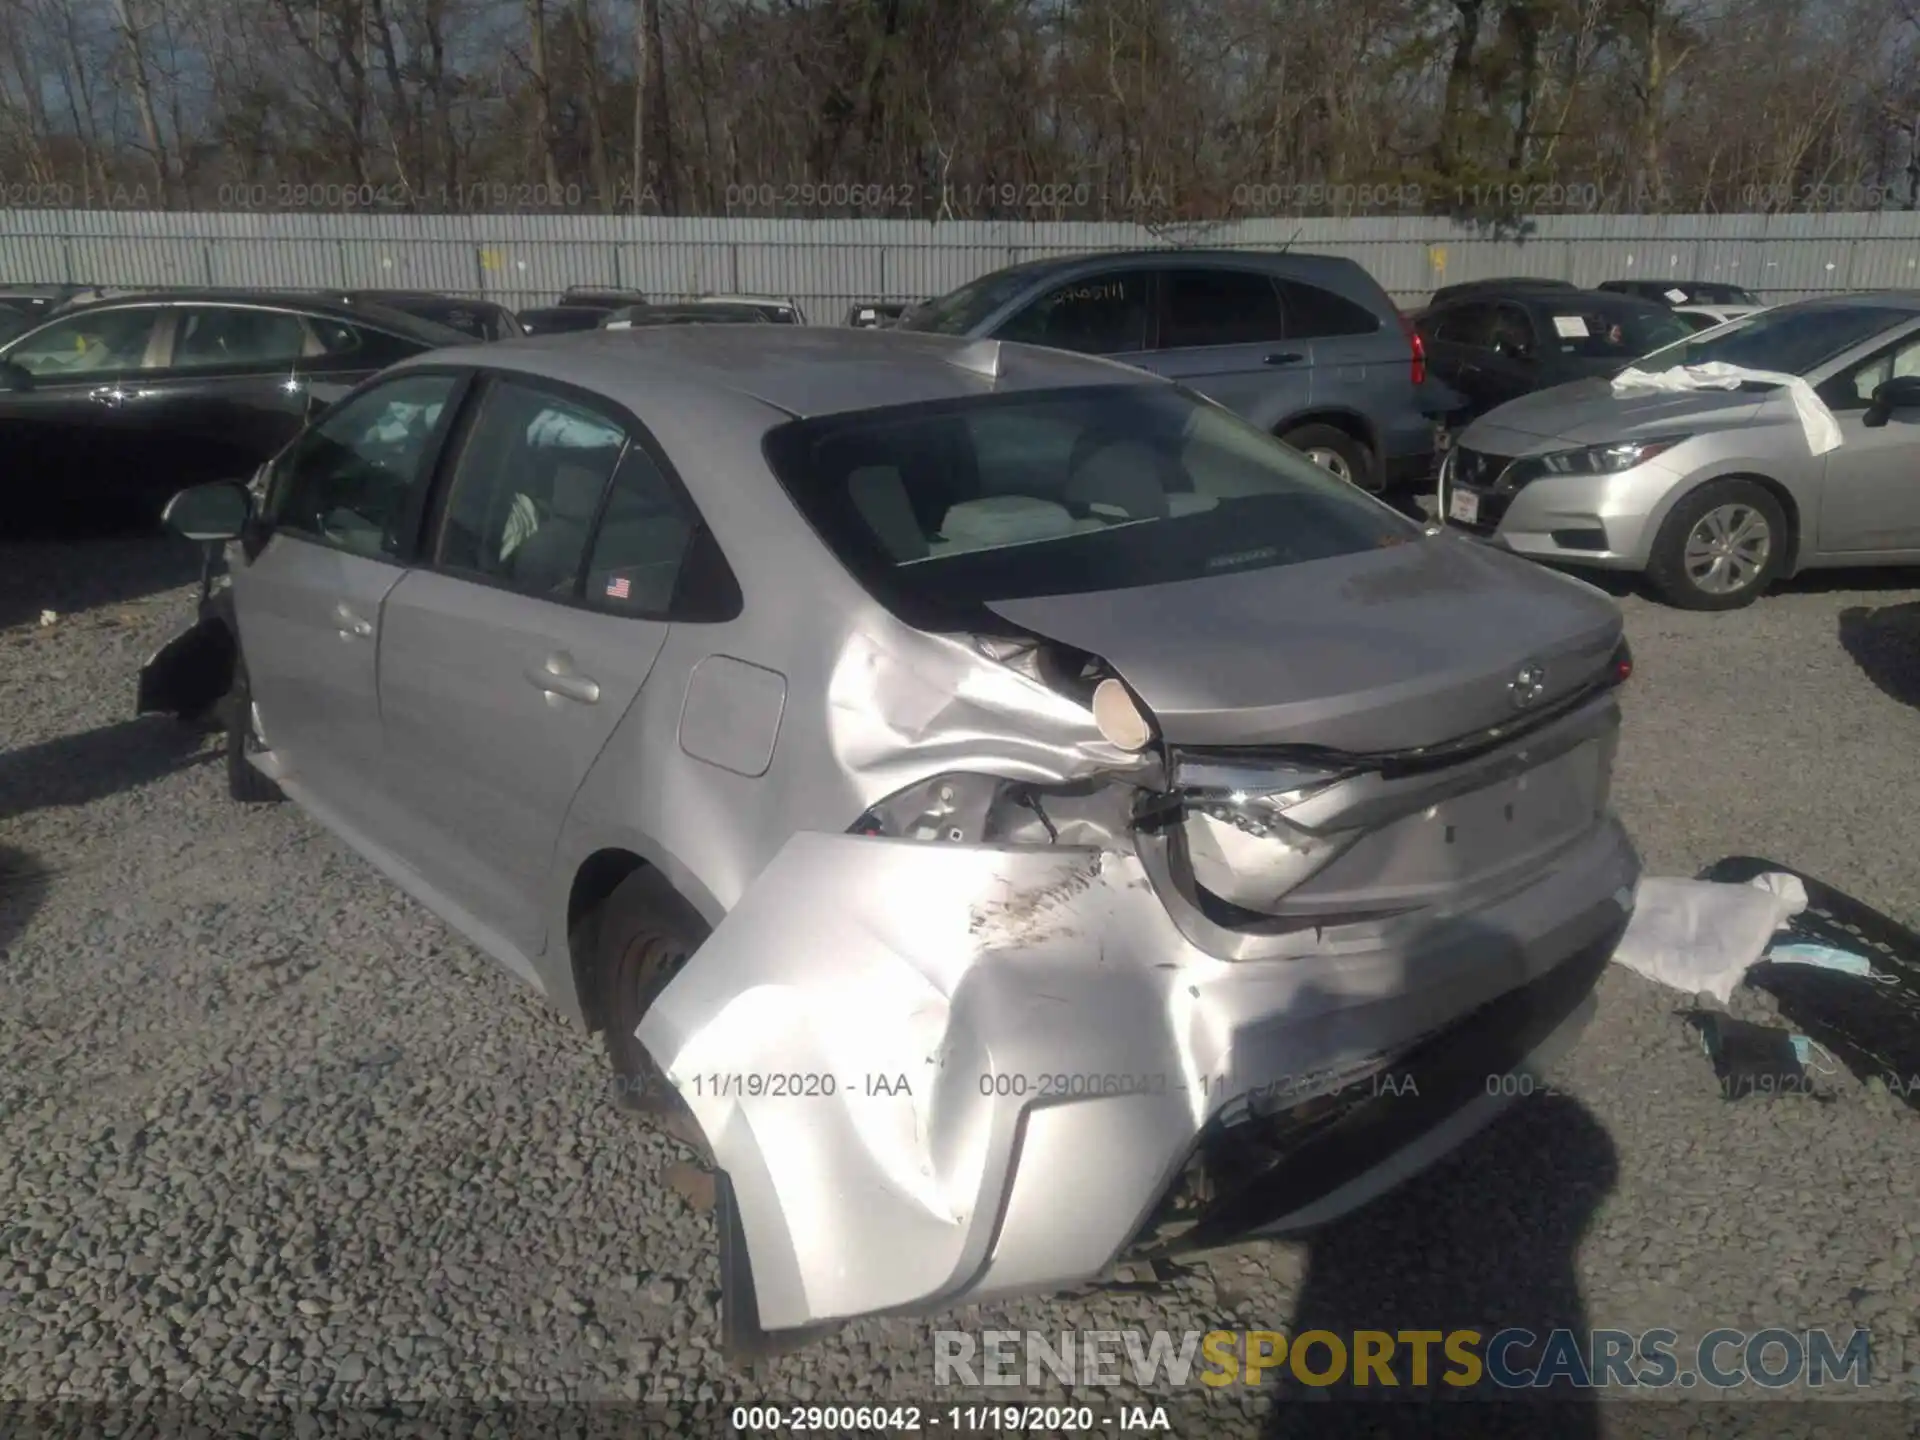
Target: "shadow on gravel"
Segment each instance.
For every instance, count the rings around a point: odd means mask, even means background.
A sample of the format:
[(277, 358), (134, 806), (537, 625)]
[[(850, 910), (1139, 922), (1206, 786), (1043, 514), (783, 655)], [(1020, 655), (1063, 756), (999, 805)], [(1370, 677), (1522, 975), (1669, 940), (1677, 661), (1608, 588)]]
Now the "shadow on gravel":
[[(1577, 1334), (1585, 1357), (1587, 1320), (1574, 1259), (1584, 1231), (1617, 1178), (1617, 1151), (1602, 1125), (1579, 1103), (1563, 1096), (1539, 1096), (1520, 1104), (1444, 1162), (1310, 1240), (1306, 1283), (1293, 1318), (1292, 1334), (1324, 1329), (1351, 1343), (1354, 1331), (1479, 1331), (1482, 1360), (1499, 1331), (1526, 1330), (1538, 1339), (1531, 1349), (1523, 1338), (1501, 1349), (1519, 1370), (1540, 1364), (1548, 1335), (1561, 1328)], [(1562, 1384), (1534, 1393), (1497, 1390), (1484, 1376), (1478, 1387), (1454, 1389), (1439, 1381), (1453, 1367), (1437, 1342), (1432, 1346), (1428, 1388), (1411, 1388), (1405, 1345), (1397, 1344), (1394, 1364), (1402, 1389), (1306, 1388), (1289, 1378), (1277, 1393), (1266, 1431), (1268, 1440), (1456, 1434), (1483, 1440), (1594, 1440), (1603, 1430), (1593, 1401)]]
[(25, 928), (43, 901), (51, 882), (51, 875), (31, 854), (14, 846), (0, 844), (0, 957), (4, 955), (15, 939)]
[(212, 760), (217, 755), (206, 748), (206, 734), (163, 716), (151, 716), (116, 723), (0, 754), (0, 822), (38, 809), (79, 805), (146, 784), (183, 769)]
[(174, 536), (148, 534), (64, 540), (12, 541), (0, 545), (0, 628), (35, 622), (48, 609), (66, 615), (101, 606), (126, 603), (197, 581), (202, 556), (198, 546)]
[(1873, 684), (1892, 699), (1920, 709), (1920, 601), (1879, 607), (1851, 607), (1842, 611), (1837, 624), (1841, 646)]

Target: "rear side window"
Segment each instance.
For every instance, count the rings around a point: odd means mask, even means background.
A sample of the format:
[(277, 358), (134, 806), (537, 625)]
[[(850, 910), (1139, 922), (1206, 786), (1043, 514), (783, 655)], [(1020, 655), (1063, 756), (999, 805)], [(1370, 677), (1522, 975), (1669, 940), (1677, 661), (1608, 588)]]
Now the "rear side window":
[(589, 407), (515, 380), (491, 381), (460, 451), (434, 548), (434, 563), (540, 597), (573, 597), (607, 485), (627, 442), (623, 427)]
[(1429, 318), (1423, 323), (1432, 339), (1475, 348), (1491, 347), (1494, 307), (1483, 304), (1462, 304)]
[(1054, 288), (1011, 318), (996, 333), (999, 339), (1097, 355), (1132, 353), (1146, 349), (1150, 317), (1151, 274), (1146, 271), (1116, 271), (1086, 276)]
[(1278, 282), (1286, 316), (1289, 337), (1306, 339), (1375, 334), (1382, 328), (1380, 317), (1364, 306), (1324, 288), (1296, 280), (1282, 279)]
[(583, 598), (596, 607), (639, 617), (664, 618), (673, 608), (685, 567), (701, 533), (701, 522), (650, 453), (639, 445), (630, 446), (614, 477), (606, 508), (588, 558)]
[(315, 317), (309, 322), (322, 350), (323, 363), (348, 368), (376, 370), (422, 353), (431, 347), (416, 341), (406, 340), (388, 333), (326, 317)]
[(397, 554), (418, 488), (424, 484), (445, 408), (460, 381), (452, 375), (404, 375), (342, 403), (308, 429), (276, 466), (267, 510), (277, 526), (376, 559)]
[(1162, 276), (1163, 298), (1160, 348), (1167, 349), (1273, 342), (1283, 339), (1286, 333), (1279, 295), (1271, 278), (1263, 273), (1225, 268), (1199, 268), (1166, 271)]
[(283, 312), (227, 307), (187, 307), (178, 318), (171, 363), (174, 369), (215, 369), (291, 363), (302, 356), (310, 343), (307, 329), (299, 316)]

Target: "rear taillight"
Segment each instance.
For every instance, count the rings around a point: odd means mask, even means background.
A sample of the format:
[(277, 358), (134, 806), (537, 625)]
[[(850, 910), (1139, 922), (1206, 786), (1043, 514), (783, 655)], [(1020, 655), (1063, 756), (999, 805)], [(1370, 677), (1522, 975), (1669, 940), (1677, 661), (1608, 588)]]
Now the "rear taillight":
[(1403, 314), (1400, 318), (1411, 347), (1411, 378), (1414, 385), (1418, 386), (1424, 383), (1426, 376), (1426, 357), (1423, 338), (1410, 318)]
[(1611, 685), (1621, 685), (1630, 678), (1633, 672), (1633, 660), (1630, 644), (1623, 638), (1616, 649), (1610, 662), (1608, 680)]

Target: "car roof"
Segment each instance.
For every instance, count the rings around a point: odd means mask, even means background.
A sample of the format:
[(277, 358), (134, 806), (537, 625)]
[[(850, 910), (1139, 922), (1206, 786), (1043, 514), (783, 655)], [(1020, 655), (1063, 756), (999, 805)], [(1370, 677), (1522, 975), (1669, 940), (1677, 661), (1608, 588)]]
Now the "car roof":
[(394, 333), (440, 345), (454, 343), (448, 337), (456, 335), (463, 344), (472, 338), (398, 310), (365, 303), (352, 303), (332, 298), (333, 292), (317, 292), (206, 288), (202, 289), (133, 290), (62, 307), (59, 318), (112, 309), (144, 305), (231, 304), (288, 309), (349, 322), (370, 321)]
[(576, 332), (467, 345), (402, 362), (405, 367), (461, 365), (515, 370), (576, 385), (612, 398), (643, 416), (691, 390), (710, 395), (729, 395), (804, 418), (996, 393), (1105, 385), (1158, 385), (1167, 383), (1132, 367), (1094, 357), (1013, 344), (1001, 347), (1002, 372), (996, 380), (960, 363), (966, 350), (998, 344), (941, 335), (833, 327), (698, 325)]

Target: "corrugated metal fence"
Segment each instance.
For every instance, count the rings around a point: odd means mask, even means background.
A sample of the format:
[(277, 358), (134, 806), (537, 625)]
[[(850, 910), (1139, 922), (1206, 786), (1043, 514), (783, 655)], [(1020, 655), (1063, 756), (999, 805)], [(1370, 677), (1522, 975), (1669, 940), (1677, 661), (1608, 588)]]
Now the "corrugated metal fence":
[(1499, 275), (1544, 275), (1586, 284), (1618, 278), (1717, 280), (1740, 284), (1776, 301), (1833, 290), (1920, 286), (1920, 214), (1901, 212), (1756, 216), (1559, 215), (1532, 220), (1517, 239), (1430, 216), (1253, 220), (1155, 229), (1120, 223), (758, 219), (579, 215), (416, 215), (0, 210), (0, 282), (85, 282), (104, 286), (193, 285), (308, 288), (417, 288), (488, 295), (517, 308), (548, 301), (569, 284), (629, 286), (662, 298), (717, 292), (769, 293), (797, 298), (816, 322), (836, 323), (857, 299), (923, 299), (1014, 261), (1054, 254), (1181, 245), (1297, 249), (1347, 255), (1361, 263), (1402, 303), (1420, 300), (1440, 284)]

